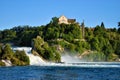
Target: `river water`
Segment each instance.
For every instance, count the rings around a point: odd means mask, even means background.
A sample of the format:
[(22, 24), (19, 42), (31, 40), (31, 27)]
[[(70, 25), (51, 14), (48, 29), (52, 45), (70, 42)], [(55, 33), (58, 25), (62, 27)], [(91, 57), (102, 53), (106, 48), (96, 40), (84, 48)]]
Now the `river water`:
[[(60, 66), (58, 65), (54, 66), (56, 65), (52, 66), (54, 65), (48, 66), (49, 65), (45, 66), (23, 66), (7, 67), (0, 67), (0, 80), (120, 80), (120, 65), (116, 64), (118, 66), (112, 65), (114, 66), (110, 65), (110, 67), (107, 63), (106, 68), (104, 64), (104, 66), (99, 65), (101, 66), (89, 66), (82, 64), (84, 66), (78, 66), (81, 64), (73, 64), (73, 66), (70, 65), (66, 66), (68, 65), (62, 66), (64, 65)], [(77, 66), (74, 66), (75, 65)]]

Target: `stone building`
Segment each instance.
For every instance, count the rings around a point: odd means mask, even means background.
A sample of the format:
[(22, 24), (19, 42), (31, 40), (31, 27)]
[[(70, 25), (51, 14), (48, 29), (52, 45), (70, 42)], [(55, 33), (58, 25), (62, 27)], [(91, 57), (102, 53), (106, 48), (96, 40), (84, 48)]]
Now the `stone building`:
[(76, 19), (68, 19), (64, 16), (60, 16), (62, 17), (59, 17), (58, 22), (60, 24), (64, 23), (65, 24), (69, 24), (76, 23)]

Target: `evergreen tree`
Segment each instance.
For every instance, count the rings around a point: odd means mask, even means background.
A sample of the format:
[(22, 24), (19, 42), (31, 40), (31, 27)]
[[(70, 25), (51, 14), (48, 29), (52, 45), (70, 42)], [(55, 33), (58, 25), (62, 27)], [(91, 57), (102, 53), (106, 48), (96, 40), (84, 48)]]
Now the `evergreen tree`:
[(120, 27), (120, 22), (118, 22), (118, 27)]
[(101, 26), (104, 30), (105, 27), (103, 22), (102, 21)]
[(118, 30), (118, 33), (120, 33), (120, 22), (118, 22), (118, 28), (119, 26)]

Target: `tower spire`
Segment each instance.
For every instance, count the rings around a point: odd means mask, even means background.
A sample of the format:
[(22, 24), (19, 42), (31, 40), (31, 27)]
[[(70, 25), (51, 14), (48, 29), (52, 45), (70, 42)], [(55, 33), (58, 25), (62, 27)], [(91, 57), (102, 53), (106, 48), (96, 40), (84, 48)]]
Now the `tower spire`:
[(82, 37), (84, 40), (85, 34), (85, 30), (84, 19), (83, 20), (83, 21), (81, 25), (82, 29)]

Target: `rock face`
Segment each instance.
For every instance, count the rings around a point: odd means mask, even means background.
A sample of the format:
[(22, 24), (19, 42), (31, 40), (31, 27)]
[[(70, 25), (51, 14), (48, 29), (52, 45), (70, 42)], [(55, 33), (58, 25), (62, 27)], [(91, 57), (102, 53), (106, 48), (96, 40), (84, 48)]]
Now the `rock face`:
[(58, 51), (63, 52), (64, 50), (64, 48), (60, 45), (56, 45)]
[(32, 50), (32, 54), (35, 56), (41, 56), (38, 54), (39, 53), (34, 50)]
[(1, 61), (5, 63), (5, 66), (12, 66), (12, 64), (10, 60), (3, 60)]

